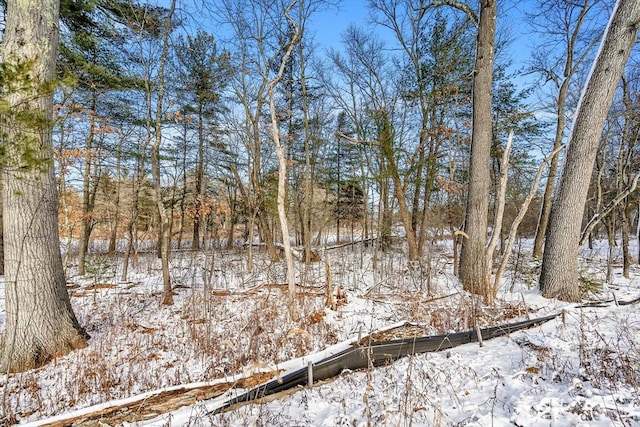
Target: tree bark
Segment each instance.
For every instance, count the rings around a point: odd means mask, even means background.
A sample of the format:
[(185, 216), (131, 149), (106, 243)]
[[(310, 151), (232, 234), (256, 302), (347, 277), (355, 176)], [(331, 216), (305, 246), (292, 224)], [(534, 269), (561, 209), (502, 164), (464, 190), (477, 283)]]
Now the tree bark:
[(10, 111), (5, 117), (4, 163), (2, 173), (3, 189), (5, 262), (6, 333), (0, 357), (0, 371), (22, 371), (36, 367), (55, 357), (65, 354), (74, 349), (85, 347), (87, 336), (79, 325), (71, 306), (68, 294), (60, 250), (58, 228), (58, 198), (52, 158), (52, 81), (54, 77), (58, 39), (59, 2), (52, 0), (7, 1), (7, 17), (2, 55), (6, 67), (16, 73), (22, 84), (10, 89), (5, 88), (4, 98)]
[(637, 215), (637, 223), (636, 221), (637, 227), (636, 233), (637, 245), (638, 252), (637, 255), (637, 264), (640, 264), (640, 203), (638, 204)]
[(176, 5), (176, 0), (172, 0), (169, 13), (166, 22), (162, 40), (163, 46), (157, 78), (158, 92), (156, 103), (155, 132), (155, 138), (150, 153), (153, 185), (160, 222), (160, 254), (162, 267), (163, 283), (163, 294), (161, 303), (165, 305), (173, 305), (173, 294), (169, 269), (170, 247), (170, 215), (164, 203), (160, 178), (160, 147), (162, 140), (162, 130), (163, 104), (165, 91), (164, 76), (164, 70), (168, 55), (169, 40), (168, 40), (172, 25), (172, 20)]
[(137, 157), (137, 162), (133, 183), (131, 197), (132, 198), (131, 205), (130, 217), (127, 224), (127, 242), (123, 258), (121, 280), (126, 282), (128, 279), (129, 261), (134, 250), (134, 245), (137, 238), (137, 224), (139, 215), (140, 193), (145, 173), (144, 171), (145, 153), (147, 147), (146, 145), (141, 148)]
[(629, 213), (627, 209), (622, 208), (620, 213), (621, 217), (621, 235), (623, 263), (623, 277), (630, 280), (630, 268), (632, 261), (629, 245), (629, 240), (630, 230), (628, 216)]
[(529, 206), (538, 191), (538, 187), (546, 164), (553, 159), (564, 146), (561, 145), (554, 150), (548, 157), (543, 160), (539, 167), (535, 177), (531, 185), (529, 192), (520, 207), (516, 216), (511, 225), (506, 243), (504, 245), (504, 254), (496, 272), (494, 278), (493, 290), (495, 291), (499, 288), (502, 275), (506, 267), (512, 252), (512, 248), (516, 238), (519, 226), (526, 214)]
[(118, 235), (118, 226), (120, 218), (120, 206), (122, 182), (122, 146), (124, 142), (124, 136), (120, 137), (116, 150), (116, 156), (115, 179), (116, 191), (114, 203), (115, 207), (111, 224), (111, 231), (108, 249), (108, 253), (112, 254), (116, 252)]
[(284, 73), (285, 67), (297, 43), (299, 43), (301, 38), (301, 33), (298, 25), (289, 15), (290, 10), (296, 4), (295, 0), (285, 9), (284, 13), (291, 27), (292, 32), (290, 41), (283, 47), (284, 53), (280, 61), (278, 73), (268, 84), (268, 93), (271, 123), (271, 132), (277, 155), (279, 165), (278, 170), (278, 182), (277, 207), (284, 249), (284, 254), (287, 267), (288, 297), (288, 304), (289, 318), (293, 321), (298, 321), (300, 316), (296, 307), (296, 285), (294, 264), (291, 249), (286, 210), (287, 157), (286, 159), (285, 145), (281, 144), (278, 123), (274, 89), (281, 80)]
[(203, 109), (202, 105), (198, 105), (198, 146), (195, 176), (195, 200), (192, 242), (192, 249), (196, 250), (200, 250), (200, 227), (203, 216), (203, 197), (202, 184), (204, 180), (204, 130)]
[(589, 184), (605, 119), (632, 48), (636, 41), (640, 19), (640, 2), (633, 0), (618, 0), (584, 91), (579, 102), (576, 116), (569, 139), (569, 145), (561, 180), (553, 203), (543, 257), (542, 269), (540, 279), (540, 290), (543, 296), (568, 301), (576, 301), (580, 299), (578, 268), (578, 262), (581, 220), (583, 216)]
[(465, 221), (465, 237), (462, 243), (459, 272), (464, 289), (475, 294), (487, 295), (490, 287), (486, 264), (485, 251), (487, 240), (487, 234), (490, 181), (490, 166), (492, 134), (492, 80), (494, 57), (494, 46), (497, 8), (495, 0), (481, 0), (476, 51), (475, 72), (473, 84), (472, 139), (468, 194)]
[[(628, 181), (629, 171), (632, 168), (631, 159), (637, 144), (638, 138), (633, 135), (638, 131), (635, 129), (633, 117), (635, 106), (631, 99), (628, 81), (623, 75), (622, 81), (624, 116), (623, 138), (620, 144), (617, 165), (617, 190), (619, 195), (623, 190), (623, 188)], [(623, 260), (623, 275), (626, 279), (630, 279), (630, 267), (633, 261), (630, 251), (630, 225), (632, 222), (631, 212), (632, 202), (631, 198), (625, 197), (623, 205), (620, 207), (621, 229), (622, 252)]]
[[(311, 163), (316, 164), (317, 160), (315, 154), (312, 157), (311, 149), (312, 135), (310, 126), (309, 109), (309, 96), (307, 92), (306, 65), (306, 56), (303, 43), (299, 43), (298, 49), (300, 68), (300, 79), (302, 110), (304, 126), (305, 167), (304, 172), (304, 193), (303, 204), (302, 227), (302, 239), (305, 250), (305, 264), (309, 264), (311, 261), (310, 257), (312, 253), (312, 210), (314, 202), (314, 190), (313, 179), (314, 175)], [(304, 270), (306, 275), (307, 269)]]
[[(558, 94), (556, 104), (556, 128), (553, 147), (555, 152), (562, 146), (565, 132), (566, 121), (565, 114), (565, 109), (571, 78), (575, 73), (579, 65), (583, 62), (585, 55), (574, 58), (574, 50), (585, 18), (590, 8), (587, 0), (581, 5), (576, 4), (575, 7), (582, 7), (575, 25), (571, 33), (566, 36), (566, 56), (561, 83), (558, 89)], [(533, 257), (538, 258), (542, 256), (545, 237), (549, 219), (558, 170), (559, 160), (559, 151), (551, 160), (542, 203), (538, 225), (534, 241), (533, 253)]]
[[(534, 242), (533, 253), (533, 257), (540, 258), (542, 254), (544, 239), (548, 224), (555, 185), (558, 170), (559, 158), (558, 152), (551, 161), (549, 172), (545, 186), (542, 205)], [(569, 82), (568, 76), (562, 84), (558, 97), (558, 101), (556, 127), (556, 134), (554, 140), (554, 150), (561, 146), (564, 134), (565, 121), (564, 112), (567, 91)]]
[[(4, 246), (3, 219), (2, 197), (0, 197), (0, 275), (4, 275)], [(2, 166), (0, 163), (0, 194), (2, 194), (2, 174), (1, 172)]]
[(93, 214), (97, 192), (99, 177), (92, 176), (92, 171), (94, 155), (94, 143), (96, 123), (96, 112), (97, 96), (95, 90), (92, 92), (89, 131), (85, 151), (85, 161), (83, 174), (82, 201), (82, 209), (81, 228), (78, 259), (78, 275), (84, 275), (90, 237), (94, 227), (94, 223)]
[[(492, 271), (494, 255), (499, 240), (503, 249), (504, 247), (504, 242), (502, 238), (503, 222), (507, 188), (509, 163), (511, 154), (511, 148), (513, 140), (513, 129), (509, 134), (507, 143), (506, 143), (500, 168), (500, 176), (498, 192), (496, 199), (496, 210), (494, 219), (492, 236), (487, 246), (485, 255), (487, 272), (486, 275), (490, 279)], [(493, 304), (498, 288), (499, 283), (496, 281), (494, 287), (493, 285), (484, 296), (486, 304)]]
[(413, 227), (412, 216), (406, 198), (402, 181), (400, 177), (397, 163), (395, 158), (395, 154), (393, 145), (395, 133), (389, 119), (387, 111), (381, 110), (375, 115), (378, 122), (378, 136), (381, 153), (387, 165), (387, 171), (394, 185), (394, 194), (398, 203), (400, 214), (405, 231), (408, 248), (408, 257), (410, 262), (416, 261), (420, 259), (420, 252), (418, 248), (415, 232)]

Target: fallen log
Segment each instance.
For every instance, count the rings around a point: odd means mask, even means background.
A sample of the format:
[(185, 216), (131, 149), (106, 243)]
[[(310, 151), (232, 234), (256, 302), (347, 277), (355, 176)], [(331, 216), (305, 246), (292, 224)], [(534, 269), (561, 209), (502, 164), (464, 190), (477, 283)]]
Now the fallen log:
[[(557, 313), (545, 317), (492, 327), (480, 329), (480, 337), (475, 329), (457, 333), (439, 335), (410, 337), (385, 341), (377, 341), (373, 335), (361, 339), (348, 348), (311, 365), (313, 381), (321, 381), (337, 376), (344, 370), (355, 370), (386, 365), (404, 356), (421, 353), (439, 351), (478, 341), (478, 339), (487, 340), (539, 325), (557, 317), (561, 314)], [(212, 415), (222, 412), (234, 405), (262, 398), (268, 395), (281, 392), (300, 385), (309, 385), (309, 367), (304, 367), (260, 385), (235, 397), (230, 399), (217, 408), (207, 414)]]

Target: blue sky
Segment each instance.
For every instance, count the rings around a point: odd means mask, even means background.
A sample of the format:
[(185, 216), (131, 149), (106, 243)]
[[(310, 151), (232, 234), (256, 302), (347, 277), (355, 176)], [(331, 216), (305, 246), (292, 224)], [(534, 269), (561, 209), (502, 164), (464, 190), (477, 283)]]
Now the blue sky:
[[(311, 19), (311, 26), (315, 34), (315, 43), (322, 48), (339, 48), (342, 33), (352, 24), (364, 27), (371, 26), (369, 22), (369, 11), (367, 5), (367, 0), (342, 0), (337, 7), (333, 7), (314, 13)], [(523, 20), (524, 12), (533, 5), (531, 0), (509, 2), (504, 10), (499, 11), (497, 25), (508, 30), (513, 39), (513, 43), (509, 47), (509, 55), (513, 58), (515, 67), (524, 66), (530, 55), (530, 46), (527, 26)], [(372, 27), (374, 31), (383, 31), (378, 27)]]
[(366, 4), (366, 0), (342, 0), (338, 7), (332, 7), (324, 11), (316, 12), (312, 17), (312, 26), (315, 32), (315, 39), (317, 44), (325, 48), (333, 47), (337, 48), (340, 43), (341, 35), (352, 23), (359, 25), (366, 26), (369, 13)]

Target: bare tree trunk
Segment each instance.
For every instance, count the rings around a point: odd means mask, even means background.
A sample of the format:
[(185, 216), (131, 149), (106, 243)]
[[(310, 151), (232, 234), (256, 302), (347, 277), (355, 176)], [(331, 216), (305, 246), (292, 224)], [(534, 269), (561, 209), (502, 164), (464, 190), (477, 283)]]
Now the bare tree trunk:
[(453, 224), (449, 224), (449, 229), (451, 233), (452, 239), (453, 270), (453, 274), (457, 277), (459, 273), (459, 248), (460, 242), (459, 244), (460, 237)]
[[(565, 132), (566, 121), (565, 116), (565, 107), (571, 78), (575, 73), (579, 65), (583, 62), (585, 55), (583, 55), (578, 58), (574, 58), (575, 47), (584, 21), (587, 14), (590, 9), (589, 0), (585, 0), (582, 4), (577, 3), (572, 6), (581, 8), (578, 17), (574, 26), (567, 25), (567, 29), (572, 29), (571, 33), (566, 35), (565, 39), (566, 43), (566, 57), (560, 85), (559, 85), (555, 111), (556, 115), (556, 128), (554, 140), (553, 149), (555, 151), (562, 146)], [(533, 255), (536, 259), (542, 256), (543, 246), (549, 219), (557, 175), (559, 160), (559, 152), (552, 159), (550, 164), (548, 177), (546, 182), (542, 205), (534, 242)], [(551, 70), (543, 70), (548, 73)]]
[[(544, 240), (548, 224), (555, 185), (557, 175), (559, 159), (559, 153), (557, 153), (551, 161), (551, 163), (543, 197), (543, 201), (535, 237), (534, 241), (533, 254), (534, 258), (540, 258), (542, 254)], [(557, 111), (558, 115), (556, 126), (556, 136), (554, 140), (554, 150), (562, 145), (565, 124), (564, 113), (564, 106), (566, 95), (561, 94), (568, 88), (569, 79), (566, 79), (558, 99), (558, 107)]]
[[(424, 239), (422, 224), (426, 224), (425, 216), (428, 209), (428, 187), (423, 187), (427, 191), (422, 198), (423, 182), (423, 176), (425, 161), (425, 153), (423, 136), (425, 133), (425, 126), (424, 121), (420, 133), (420, 139), (418, 153), (418, 158), (415, 163), (417, 167), (416, 175), (413, 182), (414, 189), (411, 204), (411, 224), (414, 231), (417, 247), (419, 252), (419, 256), (423, 255)], [(420, 204), (421, 198), (424, 202), (421, 210)]]
[[(494, 218), (493, 233), (487, 246), (485, 255), (487, 272), (486, 277), (491, 278), (495, 250), (499, 240), (501, 240), (502, 232), (502, 225), (506, 200), (506, 194), (508, 179), (508, 175), (509, 161), (511, 153), (511, 149), (513, 138), (513, 129), (509, 134), (508, 139), (503, 154), (502, 161), (500, 167), (500, 177), (498, 193), (496, 200), (496, 210)], [(492, 304), (497, 293), (498, 287), (497, 281), (494, 286), (484, 295), (485, 303)]]
[(518, 212), (510, 228), (508, 237), (505, 244), (504, 253), (503, 257), (495, 274), (493, 287), (495, 292), (499, 287), (502, 275), (511, 255), (512, 248), (517, 236), (518, 227), (525, 216), (529, 206), (534, 197), (537, 193), (539, 185), (545, 165), (555, 157), (563, 148), (562, 144), (554, 150), (547, 158), (545, 158), (539, 167), (528, 194), (520, 207)]
[(261, 239), (266, 245), (269, 258), (271, 262), (277, 262), (281, 260), (281, 256), (275, 243), (274, 234), (269, 220), (267, 216), (258, 211), (255, 215), (255, 219), (257, 226), (259, 235)]
[(286, 208), (287, 157), (286, 156), (285, 147), (281, 144), (278, 126), (278, 122), (274, 89), (281, 79), (284, 73), (286, 65), (296, 44), (300, 42), (301, 36), (300, 29), (297, 24), (289, 15), (291, 9), (297, 2), (294, 0), (287, 8), (284, 13), (291, 27), (292, 33), (283, 56), (280, 61), (280, 64), (277, 75), (268, 83), (268, 92), (270, 111), (272, 136), (279, 164), (278, 173), (278, 183), (277, 206), (284, 249), (284, 253), (287, 267), (288, 289), (288, 302), (289, 316), (292, 321), (299, 321), (299, 314), (296, 307), (296, 288), (295, 271), (291, 249)]
[(392, 240), (392, 231), (393, 219), (392, 210), (390, 206), (390, 186), (389, 179), (386, 172), (386, 168), (382, 167), (381, 166), (380, 171), (381, 178), (379, 180), (380, 190), (379, 188), (380, 198), (378, 205), (378, 213), (377, 224), (375, 228), (377, 235), (377, 247), (383, 252), (388, 250), (391, 248)]
[(579, 247), (583, 246), (593, 234), (593, 229), (604, 219), (609, 215), (611, 211), (615, 208), (622, 202), (626, 200), (628, 196), (634, 192), (638, 185), (638, 181), (640, 180), (640, 171), (638, 171), (631, 180), (629, 186), (619, 192), (616, 197), (612, 200), (603, 208), (596, 211), (584, 228), (579, 243)]
[[(304, 191), (302, 223), (302, 239), (305, 250), (305, 264), (310, 263), (312, 251), (312, 232), (311, 228), (312, 224), (312, 208), (314, 201), (312, 174), (311, 138), (312, 136), (309, 121), (309, 112), (307, 88), (304, 45), (299, 43), (300, 80), (304, 129), (305, 162), (304, 179)], [(307, 271), (305, 268), (305, 275)]]
[[(68, 202), (66, 169), (68, 168), (70, 162), (66, 156), (62, 155), (58, 160), (59, 174), (58, 178), (59, 186), (58, 185), (60, 210), (63, 216), (62, 219), (63, 228), (65, 233), (65, 242), (63, 246), (65, 249), (63, 259), (63, 265), (66, 276), (68, 263), (71, 254), (71, 250), (73, 238), (73, 233), (74, 225), (70, 218), (70, 210)], [(62, 119), (60, 122), (58, 138), (58, 148), (62, 154), (65, 149), (64, 121)]]
[(136, 240), (137, 228), (137, 223), (139, 211), (139, 205), (140, 191), (144, 174), (145, 153), (147, 148), (146, 145), (140, 150), (140, 154), (137, 158), (137, 164), (132, 191), (131, 214), (127, 226), (127, 242), (123, 258), (121, 281), (128, 281), (128, 271), (130, 258), (134, 249), (134, 245)]
[(160, 147), (162, 140), (162, 128), (163, 104), (165, 91), (164, 78), (164, 70), (168, 55), (169, 42), (168, 38), (172, 27), (172, 20), (176, 5), (176, 0), (172, 0), (169, 13), (164, 24), (162, 55), (161, 53), (157, 79), (158, 91), (156, 102), (155, 137), (153, 145), (151, 149), (151, 164), (154, 190), (160, 222), (160, 252), (162, 268), (163, 282), (163, 291), (162, 304), (167, 305), (173, 305), (173, 297), (169, 267), (170, 249), (170, 215), (164, 203), (160, 178)]
[(490, 183), (490, 167), (492, 132), (492, 79), (494, 59), (494, 47), (497, 5), (495, 0), (481, 0), (476, 52), (475, 71), (473, 82), (473, 102), (472, 139), (467, 203), (466, 208), (465, 230), (466, 235), (462, 242), (459, 272), (464, 289), (475, 294), (487, 295), (490, 286), (486, 263), (485, 252), (487, 237), (488, 214)]
[(637, 264), (640, 264), (640, 204), (638, 204), (637, 215), (637, 225), (636, 223), (637, 228), (636, 232), (637, 244), (638, 251), (637, 256)]
[(613, 263), (614, 255), (613, 255), (615, 244), (616, 246), (615, 237), (615, 232), (616, 226), (615, 215), (611, 215), (607, 217), (605, 223), (605, 227), (607, 234), (608, 249), (607, 254), (606, 283), (612, 284), (613, 274)]
[[(618, 193), (620, 193), (627, 182), (629, 175), (629, 171), (632, 167), (630, 160), (637, 146), (638, 138), (633, 135), (636, 130), (634, 125), (634, 115), (635, 106), (631, 99), (628, 80), (624, 75), (622, 79), (623, 99), (623, 104), (625, 108), (623, 137), (620, 143), (620, 148), (617, 165), (617, 185)], [(633, 202), (629, 197), (625, 197), (624, 204), (620, 207), (621, 225), (621, 232), (623, 263), (623, 275), (626, 279), (630, 279), (630, 267), (633, 261), (630, 251), (629, 245), (630, 237), (630, 225), (632, 222), (631, 211)]]
[(114, 203), (115, 204), (115, 208), (111, 225), (111, 232), (108, 249), (108, 253), (115, 253), (117, 246), (118, 230), (118, 226), (120, 218), (121, 183), (121, 171), (122, 149), (122, 145), (124, 141), (124, 137), (120, 138), (116, 151), (116, 157), (117, 155), (116, 164), (115, 177), (116, 191)]
[(94, 142), (96, 122), (96, 91), (92, 93), (89, 132), (85, 149), (85, 161), (83, 174), (82, 201), (82, 210), (81, 227), (78, 260), (78, 275), (85, 275), (85, 262), (90, 238), (94, 225), (93, 214), (97, 192), (99, 177), (92, 176), (92, 171), (94, 155)]
[(387, 171), (393, 183), (395, 197), (398, 202), (400, 214), (405, 231), (406, 239), (408, 247), (408, 257), (410, 262), (420, 260), (420, 254), (417, 243), (415, 231), (413, 227), (412, 215), (407, 202), (402, 181), (400, 177), (393, 146), (395, 135), (393, 128), (386, 111), (380, 110), (377, 115), (378, 127), (378, 137), (381, 153), (387, 165)]
[[(0, 197), (0, 275), (4, 275), (4, 246), (3, 217), (3, 212), (2, 197)], [(0, 164), (0, 194), (2, 194), (2, 167)]]
[(628, 213), (629, 213), (625, 206), (620, 210), (621, 218), (621, 240), (622, 244), (623, 266), (623, 275), (626, 279), (630, 279), (630, 268), (632, 261), (629, 248), (629, 237), (630, 233)]
[(429, 144), (429, 148), (425, 166), (424, 195), (423, 205), (421, 217), (421, 223), (419, 227), (418, 240), (418, 249), (421, 255), (424, 253), (424, 247), (427, 240), (427, 232), (429, 228), (429, 222), (430, 218), (429, 211), (434, 185), (435, 184), (438, 170), (438, 155), (440, 142), (438, 141), (440, 137), (436, 135)]
[(0, 354), (0, 370), (5, 372), (22, 371), (39, 366), (54, 357), (85, 346), (87, 337), (77, 321), (69, 300), (60, 250), (58, 227), (58, 197), (52, 159), (52, 95), (51, 82), (54, 78), (58, 38), (59, 2), (50, 0), (7, 1), (5, 34), (2, 54), (4, 66), (17, 72), (27, 65), (29, 77), (24, 76), (21, 86), (2, 94), (10, 107), (5, 117), (4, 164), (2, 172), (3, 189), (5, 269), (6, 331)]
[(640, 2), (633, 0), (618, 0), (590, 76), (580, 100), (569, 140), (569, 145), (560, 183), (552, 208), (548, 233), (545, 245), (540, 282), (540, 289), (543, 296), (550, 298), (556, 297), (566, 301), (576, 301), (580, 299), (578, 268), (578, 261), (581, 221), (577, 220), (583, 216), (589, 184), (605, 119), (632, 48), (636, 41), (640, 16)]
[(128, 279), (129, 262), (133, 248), (133, 243), (134, 225), (133, 221), (130, 221), (127, 228), (127, 242), (123, 256), (122, 269), (120, 281), (126, 282)]
[(200, 104), (198, 114), (198, 148), (196, 164), (195, 185), (195, 200), (192, 242), (192, 249), (196, 250), (200, 249), (200, 228), (204, 212), (203, 203), (203, 195), (202, 186), (204, 178), (204, 129), (202, 105)]

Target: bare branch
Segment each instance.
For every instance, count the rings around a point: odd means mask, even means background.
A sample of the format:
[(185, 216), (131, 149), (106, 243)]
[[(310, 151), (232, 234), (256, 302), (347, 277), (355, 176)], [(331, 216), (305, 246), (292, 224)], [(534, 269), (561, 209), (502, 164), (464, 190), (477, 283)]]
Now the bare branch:
[(370, 141), (362, 140), (355, 138), (349, 136), (341, 132), (337, 132), (336, 136), (342, 138), (351, 143), (364, 145), (373, 146), (379, 146), (379, 142), (375, 141)]
[(479, 18), (475, 12), (470, 6), (465, 3), (460, 2), (455, 0), (433, 0), (430, 6), (438, 7), (446, 5), (452, 7), (461, 11), (465, 13), (468, 17), (474, 24), (474, 25), (478, 26), (479, 22)]
[(493, 232), (489, 243), (486, 250), (485, 256), (487, 260), (487, 268), (490, 269), (492, 264), (494, 252), (501, 234), (502, 222), (504, 213), (508, 175), (509, 162), (514, 134), (513, 130), (511, 130), (504, 150), (501, 164), (499, 189), (497, 199), (497, 207), (494, 222)]
[(638, 182), (640, 178), (640, 171), (634, 175), (634, 176), (630, 185), (615, 198), (601, 211), (593, 216), (586, 226), (583, 232), (578, 246), (581, 247), (586, 243), (589, 235), (598, 223), (604, 218), (621, 202), (633, 192), (634, 192), (637, 187)]
[(516, 237), (519, 226), (527, 212), (529, 206), (537, 192), (538, 186), (541, 180), (544, 169), (548, 162), (566, 146), (560, 145), (544, 159), (539, 167), (528, 194), (520, 207), (518, 213), (511, 226), (505, 247), (503, 259), (500, 263), (495, 275), (493, 289), (497, 290), (499, 286), (502, 274), (507, 264), (511, 254), (512, 247)]

